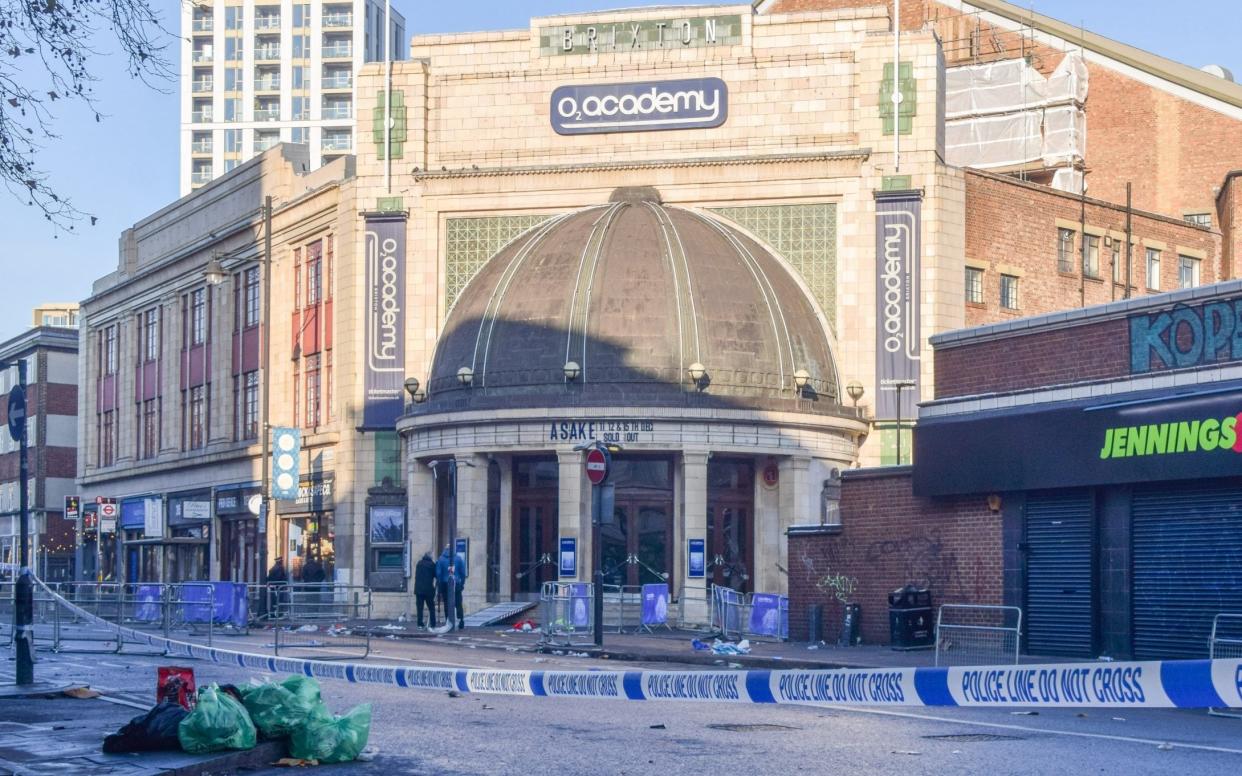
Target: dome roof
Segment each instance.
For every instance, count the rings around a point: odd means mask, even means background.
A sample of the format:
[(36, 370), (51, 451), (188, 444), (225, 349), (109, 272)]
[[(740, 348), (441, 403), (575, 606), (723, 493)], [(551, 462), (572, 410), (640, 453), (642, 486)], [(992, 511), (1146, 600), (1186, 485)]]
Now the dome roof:
[[(819, 311), (786, 265), (761, 244), (727, 222), (699, 212), (662, 205), (655, 189), (617, 189), (609, 203), (552, 217), (506, 245), (480, 269), (453, 305), (435, 350), (426, 403), (416, 406), (415, 414), (456, 408), (576, 406), (721, 406), (826, 413), (840, 412), (838, 379), (830, 342)], [(706, 371), (702, 391), (687, 376), (696, 363)], [(576, 362), (581, 373), (571, 382), (564, 376), (567, 362)], [(795, 389), (795, 372), (810, 376), (803, 392)], [(458, 377), (464, 367), (473, 373), (468, 388)]]

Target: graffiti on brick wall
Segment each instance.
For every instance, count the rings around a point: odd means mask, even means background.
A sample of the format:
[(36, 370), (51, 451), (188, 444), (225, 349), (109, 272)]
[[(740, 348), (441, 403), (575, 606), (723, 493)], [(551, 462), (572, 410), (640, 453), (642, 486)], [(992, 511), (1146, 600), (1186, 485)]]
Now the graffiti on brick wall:
[(839, 573), (826, 573), (816, 584), (817, 588), (833, 597), (842, 603), (849, 602), (858, 585), (858, 578)]
[[(858, 600), (858, 596), (874, 595), (907, 584), (930, 588), (938, 601), (981, 602), (992, 600), (997, 583), (980, 564), (962, 561), (957, 552), (943, 537), (939, 529), (930, 530), (873, 541), (862, 541), (842, 535), (822, 544), (799, 542), (795, 561), (802, 569), (802, 578), (812, 582), (827, 599), (843, 603)], [(883, 590), (874, 590), (875, 584), (884, 586)]]

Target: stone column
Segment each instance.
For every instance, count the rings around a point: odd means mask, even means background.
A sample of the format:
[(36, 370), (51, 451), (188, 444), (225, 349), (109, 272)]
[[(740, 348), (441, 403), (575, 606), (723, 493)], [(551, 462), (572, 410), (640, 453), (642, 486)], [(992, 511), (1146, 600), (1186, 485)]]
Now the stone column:
[(456, 457), (456, 484), (457, 538), (469, 538), (468, 575), (463, 594), (464, 609), (467, 613), (479, 610), (486, 605), (486, 565), (488, 460), (483, 455), (464, 455)]
[(756, 569), (757, 575), (765, 587), (755, 587), (756, 591), (788, 594), (788, 570), (789, 566), (787, 529), (792, 525), (818, 522), (817, 515), (813, 520), (810, 505), (813, 493), (809, 481), (810, 456), (792, 456), (779, 461), (779, 531), (776, 557), (769, 557), (762, 571)]
[(409, 454), (406, 460), (406, 480), (408, 505), (407, 530), (411, 545), (411, 552), (414, 564), (427, 552), (432, 553), (433, 559), (438, 558), (440, 548), (435, 546), (435, 481), (434, 474), (430, 468)]
[[(577, 538), (577, 580), (592, 581), (594, 569), (590, 566), (592, 533), (589, 484), (584, 482), (583, 464), (584, 458), (583, 453), (570, 450), (558, 450), (558, 486), (559, 490), (558, 509), (559, 537)], [(559, 569), (559, 538), (557, 548), (557, 564)]]
[(690, 578), (687, 550), (689, 540), (698, 538), (707, 539), (707, 469), (709, 456), (707, 452), (686, 450), (683, 454), (683, 524), (680, 531), (675, 531), (674, 568), (681, 569), (681, 610), (683, 620), (690, 622), (706, 622), (708, 618), (707, 595), (707, 581), (705, 577)]
[(499, 546), (498, 550), (499, 568), (499, 588), (498, 592), (500, 600), (507, 601), (511, 599), (513, 590), (512, 540), (513, 500), (513, 467), (511, 457), (507, 456), (497, 459), (500, 470), (499, 517)]

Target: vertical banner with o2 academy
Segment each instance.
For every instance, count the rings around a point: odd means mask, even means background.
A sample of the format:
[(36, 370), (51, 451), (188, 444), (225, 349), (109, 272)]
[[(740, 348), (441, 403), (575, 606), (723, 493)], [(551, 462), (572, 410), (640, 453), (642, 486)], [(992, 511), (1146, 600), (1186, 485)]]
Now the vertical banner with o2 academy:
[(365, 273), (366, 305), (364, 318), (365, 328), (364, 399), (362, 427), (366, 429), (392, 429), (403, 410), (404, 357), (406, 214), (366, 215), (365, 252)]
[(875, 413), (877, 419), (892, 420), (898, 417), (898, 390), (893, 384), (898, 381), (914, 381), (915, 386), (900, 390), (902, 420), (914, 419), (917, 413), (920, 348), (919, 315), (920, 311), (921, 191), (875, 192), (876, 209), (877, 322), (876, 375), (877, 395)]

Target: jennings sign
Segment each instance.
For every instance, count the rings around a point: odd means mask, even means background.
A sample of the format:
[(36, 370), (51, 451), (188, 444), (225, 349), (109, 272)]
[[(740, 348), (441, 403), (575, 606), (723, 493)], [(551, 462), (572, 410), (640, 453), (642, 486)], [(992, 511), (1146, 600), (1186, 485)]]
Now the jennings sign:
[[(920, 294), (919, 283), (921, 244), (921, 193), (916, 191), (876, 192), (876, 255), (877, 277), (876, 374), (877, 394), (875, 414), (880, 419), (898, 418), (898, 395), (901, 400), (900, 418), (915, 419), (919, 392), (918, 385), (920, 361), (919, 304)], [(913, 381), (915, 385), (900, 392), (894, 384), (900, 381)]]
[(364, 405), (362, 427), (391, 429), (403, 410), (404, 356), (404, 284), (406, 215), (402, 214), (367, 215), (365, 239), (365, 285), (367, 296), (365, 318)]
[(557, 134), (568, 135), (706, 128), (718, 127), (726, 121), (728, 110), (727, 84), (717, 78), (702, 78), (652, 82), (561, 86), (553, 91), (550, 104), (551, 123)]

